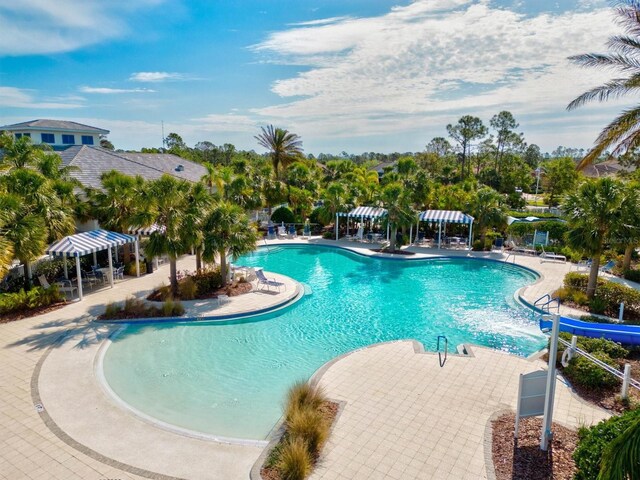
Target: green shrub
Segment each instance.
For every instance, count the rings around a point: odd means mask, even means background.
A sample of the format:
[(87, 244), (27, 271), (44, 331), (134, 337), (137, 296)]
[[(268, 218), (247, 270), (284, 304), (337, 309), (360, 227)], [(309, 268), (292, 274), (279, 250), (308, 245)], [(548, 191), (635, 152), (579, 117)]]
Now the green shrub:
[(560, 302), (571, 301), (572, 299), (573, 290), (570, 289), (566, 287), (561, 287), (556, 290), (552, 296), (555, 298), (559, 298)]
[(28, 291), (22, 289), (17, 292), (0, 294), (0, 314), (18, 313), (34, 309), (48, 306), (54, 303), (60, 302), (64, 300), (64, 295), (60, 293), (56, 285), (52, 285), (47, 289), (40, 286), (34, 287)]
[(483, 251), (485, 248), (485, 244), (482, 240), (478, 239), (472, 243), (472, 250), (475, 251)]
[[(125, 268), (124, 273), (129, 276), (136, 276), (136, 265), (135, 261), (133, 261), (126, 265), (125, 264)], [(139, 262), (140, 274), (146, 274), (146, 264), (143, 262)]]
[(588, 302), (589, 306), (589, 311), (595, 314), (600, 315), (605, 313), (607, 309), (607, 305), (606, 301), (602, 298), (598, 296), (595, 296)]
[(320, 212), (323, 210), (320, 208), (315, 208), (311, 213), (309, 216), (309, 220), (312, 225), (315, 224), (319, 225), (321, 227), (325, 226), (325, 224), (320, 218)]
[(295, 222), (295, 215), (288, 207), (282, 206), (273, 211), (271, 217), (271, 221), (276, 224), (279, 224), (283, 222), (286, 224)]
[[(575, 384), (588, 388), (596, 390), (604, 390), (612, 388), (618, 385), (618, 379), (610, 373), (606, 371), (581, 355), (577, 355), (570, 361), (568, 366), (563, 370), (567, 377)], [(612, 360), (610, 356), (603, 352), (596, 351), (591, 353), (592, 356), (613, 367), (617, 368), (617, 364)]]
[(287, 433), (291, 439), (299, 438), (307, 445), (309, 452), (313, 455), (317, 454), (328, 437), (329, 433), (329, 426), (327, 422), (320, 411), (309, 406), (306, 406), (293, 411), (287, 421)]
[(331, 231), (327, 231), (323, 233), (322, 236), (323, 239), (334, 239), (335, 237), (335, 233)]
[(185, 312), (183, 305), (179, 302), (171, 300), (166, 300), (162, 306), (162, 316), (169, 317), (182, 316)]
[[(606, 280), (602, 278), (598, 278), (596, 290), (596, 296), (590, 301), (590, 308), (593, 313), (602, 314), (617, 317), (620, 303), (625, 302), (625, 319), (634, 320), (640, 320), (640, 291), (636, 290), (625, 285)], [(571, 290), (575, 290), (586, 292), (588, 281), (588, 275), (575, 272), (571, 272), (565, 275), (564, 282), (564, 286)]]
[(215, 268), (211, 269), (203, 269), (190, 276), (195, 284), (197, 295), (204, 296), (216, 291), (222, 286), (222, 277), (219, 268)]
[(277, 466), (282, 480), (304, 480), (311, 471), (312, 465), (312, 458), (304, 441), (298, 437), (293, 439), (288, 439), (284, 444), (280, 452), (280, 457)]
[(602, 456), (603, 452), (608, 445), (634, 423), (640, 419), (640, 410), (632, 410), (626, 412), (620, 416), (614, 416), (597, 424), (589, 428), (581, 428), (578, 433), (579, 441), (573, 455), (577, 470), (573, 480), (592, 480), (597, 478), (600, 470)]
[[(599, 352), (603, 352), (613, 359), (620, 359), (625, 358), (629, 355), (629, 351), (620, 344), (603, 338), (590, 338), (581, 336), (577, 336), (577, 347), (589, 353)], [(559, 336), (570, 343), (572, 335), (569, 333), (561, 332)]]
[[(59, 258), (48, 259), (44, 259), (38, 262), (34, 265), (32, 273), (34, 278), (44, 275), (46, 279), (50, 282), (57, 278), (63, 276), (65, 258)], [(66, 259), (68, 270), (68, 272), (75, 271), (75, 264), (73, 259)]]
[(314, 409), (318, 409), (327, 400), (323, 390), (318, 387), (312, 387), (308, 382), (300, 380), (294, 383), (289, 389), (287, 393), (285, 411), (285, 418), (288, 419), (293, 411), (308, 407)]
[(179, 282), (178, 287), (179, 295), (182, 300), (192, 300), (196, 298), (198, 292), (196, 283), (191, 276), (187, 276)]
[(109, 319), (113, 319), (121, 317), (120, 313), (122, 310), (122, 306), (121, 308), (118, 304), (111, 302), (106, 305), (105, 311), (103, 315), (104, 318)]

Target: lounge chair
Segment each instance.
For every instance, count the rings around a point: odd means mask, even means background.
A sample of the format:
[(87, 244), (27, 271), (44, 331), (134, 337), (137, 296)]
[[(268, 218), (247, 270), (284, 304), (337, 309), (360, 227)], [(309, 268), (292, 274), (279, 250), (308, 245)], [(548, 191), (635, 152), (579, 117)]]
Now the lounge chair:
[(114, 280), (120, 279), (123, 280), (124, 278), (124, 271), (125, 267), (123, 266), (119, 267), (114, 271)]
[[(70, 280), (65, 279), (55, 282), (55, 284), (60, 292), (69, 293), (73, 296), (74, 292), (77, 292), (77, 287), (73, 286)], [(41, 286), (46, 289), (50, 288), (51, 286), (46, 279), (45, 275), (39, 275), (38, 279)]]
[(599, 267), (599, 272), (603, 273), (612, 274), (613, 269), (616, 265), (616, 261), (614, 260), (610, 260), (603, 265)]
[(497, 251), (502, 252), (504, 249), (504, 239), (502, 238), (496, 238), (492, 247), (492, 251)]
[(268, 291), (272, 287), (277, 288), (278, 292), (280, 292), (280, 287), (284, 287), (286, 292), (286, 286), (283, 282), (279, 282), (274, 278), (267, 278), (264, 273), (263, 269), (259, 269), (255, 271), (257, 279), (257, 286), (266, 286)]
[(266, 228), (268, 228), (267, 233), (267, 239), (271, 240), (276, 238), (276, 236), (275, 229), (273, 225), (270, 225)]
[(283, 239), (287, 237), (286, 227), (284, 226), (279, 226), (278, 228), (278, 232), (277, 234), (279, 239)]
[(577, 271), (587, 271), (591, 268), (592, 260), (588, 259), (590, 260), (586, 260), (580, 261), (576, 264), (576, 267)]
[(293, 224), (290, 224), (287, 234), (287, 238), (289, 239), (293, 239), (296, 238), (297, 235), (295, 227)]
[(364, 235), (364, 228), (360, 226), (355, 235), (345, 235), (345, 239), (353, 241), (363, 241)]
[(540, 262), (542, 263), (548, 260), (549, 261), (561, 261), (566, 264), (566, 256), (559, 254), (554, 253), (556, 252), (546, 252), (542, 246), (542, 252), (540, 255)]

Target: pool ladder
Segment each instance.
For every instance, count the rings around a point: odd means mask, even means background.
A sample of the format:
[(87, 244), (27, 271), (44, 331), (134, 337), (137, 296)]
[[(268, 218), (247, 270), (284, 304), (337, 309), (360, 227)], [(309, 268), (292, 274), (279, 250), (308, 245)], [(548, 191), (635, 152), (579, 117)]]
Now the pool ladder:
[[(440, 368), (441, 367), (443, 367), (446, 362), (447, 358), (448, 348), (448, 341), (447, 337), (443, 335), (439, 335), (437, 338), (437, 350), (439, 361)], [(440, 340), (444, 338), (444, 357), (443, 359), (442, 353), (443, 353), (440, 349)]]

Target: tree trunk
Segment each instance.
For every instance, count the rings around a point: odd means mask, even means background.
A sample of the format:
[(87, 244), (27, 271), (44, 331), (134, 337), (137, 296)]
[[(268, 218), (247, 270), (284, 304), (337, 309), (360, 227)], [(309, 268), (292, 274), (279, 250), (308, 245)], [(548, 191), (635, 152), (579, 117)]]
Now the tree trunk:
[(391, 252), (395, 252), (396, 248), (396, 246), (397, 226), (394, 224), (392, 224), (392, 227), (390, 239), (390, 250)]
[(200, 246), (197, 246), (195, 250), (196, 260), (196, 272), (199, 272), (202, 268), (202, 250)]
[(597, 251), (593, 256), (586, 293), (588, 298), (590, 299), (594, 297), (596, 291), (597, 283), (600, 261), (601, 251)]
[(23, 264), (24, 268), (24, 285), (25, 291), (29, 291), (31, 289), (32, 285), (31, 277), (32, 275), (31, 268), (31, 264), (30, 262), (25, 260), (21, 260)]
[(632, 254), (636, 246), (635, 244), (628, 244), (625, 248), (625, 250), (622, 268), (623, 272), (625, 272), (630, 269)]
[(170, 256), (169, 258), (170, 270), (170, 276), (171, 292), (174, 297), (177, 296), (178, 292), (177, 271), (177, 259)]
[(227, 270), (226, 251), (225, 249), (221, 249), (220, 251), (219, 249), (220, 263), (220, 269), (222, 280), (222, 285), (223, 287), (227, 285)]

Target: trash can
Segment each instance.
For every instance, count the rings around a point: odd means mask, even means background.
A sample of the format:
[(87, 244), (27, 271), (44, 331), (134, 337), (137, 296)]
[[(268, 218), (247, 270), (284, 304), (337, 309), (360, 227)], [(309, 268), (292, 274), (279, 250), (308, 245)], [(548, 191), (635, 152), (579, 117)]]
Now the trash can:
[(152, 259), (145, 259), (146, 273), (149, 274), (153, 273), (153, 263)]

